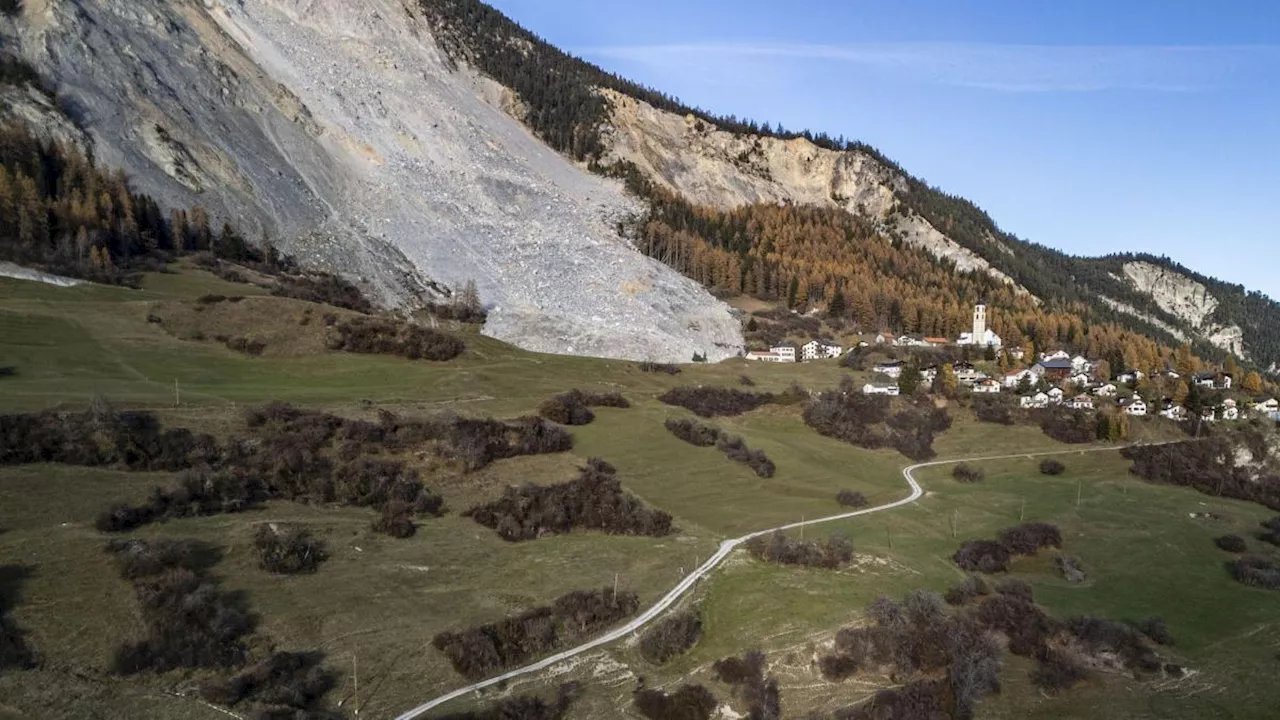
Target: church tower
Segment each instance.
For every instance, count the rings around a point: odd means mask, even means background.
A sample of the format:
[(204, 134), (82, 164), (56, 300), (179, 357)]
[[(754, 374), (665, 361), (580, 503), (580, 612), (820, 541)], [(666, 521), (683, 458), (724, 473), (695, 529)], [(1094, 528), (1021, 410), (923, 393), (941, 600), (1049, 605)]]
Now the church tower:
[(973, 343), (982, 345), (985, 341), (985, 335), (987, 330), (986, 317), (986, 304), (981, 302), (975, 306), (973, 320)]

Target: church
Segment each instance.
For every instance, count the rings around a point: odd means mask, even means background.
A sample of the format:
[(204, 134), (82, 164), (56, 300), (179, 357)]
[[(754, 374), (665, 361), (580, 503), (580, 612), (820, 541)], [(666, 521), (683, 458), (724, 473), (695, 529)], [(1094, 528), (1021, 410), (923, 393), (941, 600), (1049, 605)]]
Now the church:
[(987, 327), (987, 308), (984, 302), (975, 305), (972, 332), (962, 333), (956, 343), (961, 346), (972, 345), (984, 347), (1000, 348), (1002, 344), (1001, 337)]

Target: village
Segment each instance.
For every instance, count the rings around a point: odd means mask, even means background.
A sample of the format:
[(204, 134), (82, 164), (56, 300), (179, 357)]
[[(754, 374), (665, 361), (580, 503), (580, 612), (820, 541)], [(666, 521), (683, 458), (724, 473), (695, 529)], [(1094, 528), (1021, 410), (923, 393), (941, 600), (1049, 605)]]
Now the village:
[[(1111, 407), (1132, 417), (1156, 416), (1174, 421), (1227, 422), (1257, 418), (1280, 422), (1280, 398), (1249, 393), (1229, 368), (1186, 375), (1169, 366), (1148, 372), (1132, 367), (1113, 372), (1108, 363), (1063, 350), (1046, 351), (1032, 358), (1024, 347), (1005, 347), (1000, 336), (987, 327), (987, 305), (978, 303), (974, 309), (972, 330), (952, 339), (882, 331), (847, 348), (830, 339), (818, 338), (799, 346), (783, 343), (765, 350), (750, 350), (743, 356), (751, 362), (790, 363), (844, 358), (880, 349), (893, 356), (867, 366), (872, 379), (861, 387), (862, 394), (893, 396), (933, 387), (941, 373), (954, 377), (956, 386), (974, 394), (1012, 394), (1020, 408), (1031, 410), (1060, 407), (1089, 412)], [(924, 365), (897, 357), (914, 349), (955, 348), (964, 351), (965, 360)], [(1165, 393), (1170, 387), (1185, 386), (1185, 393)], [(912, 377), (904, 383), (904, 373)], [(994, 367), (1008, 368), (1003, 373)]]

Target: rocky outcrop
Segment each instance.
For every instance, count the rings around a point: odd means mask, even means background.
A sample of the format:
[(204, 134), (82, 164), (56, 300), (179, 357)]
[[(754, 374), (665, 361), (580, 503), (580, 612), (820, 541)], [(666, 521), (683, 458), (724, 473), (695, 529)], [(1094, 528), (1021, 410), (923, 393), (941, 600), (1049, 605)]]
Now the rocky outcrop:
[[(1241, 357), (1246, 357), (1242, 329), (1235, 325), (1227, 326), (1211, 322), (1214, 311), (1219, 307), (1219, 302), (1204, 285), (1174, 270), (1148, 262), (1134, 261), (1123, 264), (1124, 277), (1136, 290), (1151, 297), (1160, 309), (1183, 322), (1191, 329), (1194, 335), (1222, 349)], [(1176, 333), (1180, 339), (1185, 338), (1185, 333)]]
[(617, 184), (591, 175), (545, 147), (507, 113), (520, 111), (517, 99), (446, 61), (410, 3), (391, 0), (30, 0), (17, 22), (0, 20), (2, 38), (51, 81), (65, 105), (90, 133), (100, 161), (129, 171), (138, 189), (174, 206), (204, 205), (217, 218), (231, 219), (252, 236), (268, 235), (306, 262), (359, 279), (385, 303), (404, 306), (474, 278), (491, 313), (485, 333), (539, 351), (686, 362), (697, 352), (716, 360), (737, 353), (742, 344), (740, 325), (725, 306), (696, 284), (635, 251), (615, 231), (618, 219), (638, 209)]
[(919, 216), (905, 211), (895, 194), (907, 190), (906, 181), (874, 158), (858, 151), (839, 152), (823, 149), (803, 138), (786, 139), (729, 133), (693, 116), (684, 117), (655, 108), (647, 103), (613, 91), (604, 91), (612, 107), (611, 126), (604, 134), (611, 160), (630, 160), (656, 182), (696, 204), (727, 209), (749, 204), (782, 202), (838, 208), (879, 221), (886, 231), (951, 262), (962, 272), (985, 272), (1013, 286), (1015, 282), (985, 259), (954, 242)]

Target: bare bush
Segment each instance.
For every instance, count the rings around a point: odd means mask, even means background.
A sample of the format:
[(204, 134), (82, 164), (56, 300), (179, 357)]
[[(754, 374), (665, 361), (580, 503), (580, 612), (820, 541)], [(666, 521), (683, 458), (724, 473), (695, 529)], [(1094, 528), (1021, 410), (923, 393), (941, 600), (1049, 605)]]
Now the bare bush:
[(677, 613), (666, 618), (654, 625), (641, 636), (639, 643), (640, 654), (649, 662), (660, 665), (686, 652), (695, 645), (701, 636), (702, 629), (700, 617), (696, 611), (691, 610)]
[(944, 597), (948, 604), (956, 606), (964, 605), (972, 600), (989, 595), (991, 590), (986, 581), (979, 576), (970, 575), (964, 580), (951, 587)]
[(1133, 626), (1140, 632), (1148, 638), (1159, 645), (1166, 646), (1173, 645), (1173, 638), (1163, 617), (1157, 616), (1141, 619)]
[(998, 594), (1014, 597), (1029, 603), (1034, 601), (1033, 590), (1031, 585), (1022, 579), (1014, 578), (1005, 578), (996, 583), (995, 589)]
[(851, 385), (840, 390), (820, 394), (806, 403), (803, 414), (806, 424), (822, 435), (835, 438), (857, 446), (872, 449), (891, 446), (909, 458), (921, 460), (935, 456), (932, 446), (935, 437), (951, 427), (952, 419), (945, 409), (935, 407), (928, 398), (899, 402), (897, 412), (889, 397), (853, 392)]
[(600, 394), (588, 393), (576, 389), (550, 397), (540, 404), (538, 415), (557, 424), (578, 426), (589, 424), (595, 417), (590, 407), (603, 407), (630, 408), (630, 403), (617, 392)]
[(548, 606), (534, 608), (514, 617), (456, 632), (442, 632), (433, 638), (432, 644), (448, 658), (457, 672), (470, 680), (479, 680), (500, 670), (521, 664), (532, 657), (550, 651), (562, 643), (597, 631), (635, 613), (640, 604), (636, 593), (614, 593), (611, 588), (591, 592), (577, 591), (561, 597)]
[(934, 680), (918, 680), (899, 688), (878, 690), (865, 704), (836, 711), (834, 720), (951, 720), (948, 686), (945, 682)]
[(333, 717), (321, 711), (323, 698), (336, 683), (336, 674), (322, 667), (323, 654), (316, 652), (274, 652), (234, 676), (207, 681), (200, 686), (200, 694), (205, 700), (230, 707), (245, 706), (254, 707), (254, 717), (300, 717), (294, 713), (305, 712), (304, 717)]
[(1039, 469), (1042, 475), (1055, 476), (1063, 474), (1066, 470), (1066, 466), (1062, 462), (1051, 459), (1047, 459), (1040, 462)]
[(1280, 564), (1268, 558), (1257, 556), (1245, 556), (1235, 561), (1232, 566), (1233, 577), (1239, 582), (1246, 585), (1267, 589), (1280, 589)]
[(681, 372), (681, 368), (677, 365), (666, 363), (659, 363), (648, 361), (637, 363), (637, 367), (643, 372), (652, 373), (660, 373), (670, 375), (676, 375)]
[(566, 716), (572, 704), (578, 697), (580, 690), (576, 683), (568, 683), (561, 686), (554, 701), (548, 701), (536, 696), (525, 695), (501, 699), (480, 710), (438, 716), (436, 720), (560, 720)]
[(1087, 579), (1087, 575), (1078, 559), (1072, 556), (1064, 555), (1060, 555), (1054, 558), (1054, 567), (1059, 570), (1067, 581), (1074, 584), (1083, 582)]
[(844, 507), (861, 508), (868, 505), (868, 501), (863, 493), (847, 489), (842, 489), (837, 494), (836, 498), (838, 503)]
[(790, 540), (783, 532), (776, 532), (768, 536), (758, 536), (748, 541), (744, 546), (753, 556), (762, 561), (811, 567), (834, 569), (847, 565), (853, 558), (853, 544), (844, 536), (833, 536), (824, 541), (810, 541)]
[(36, 654), (26, 640), (27, 633), (10, 615), (19, 586), (30, 574), (30, 568), (16, 565), (0, 565), (0, 672), (9, 669), (23, 670), (33, 668), (38, 664)]
[(1233, 553), (1242, 553), (1247, 551), (1247, 544), (1244, 538), (1238, 535), (1230, 534), (1215, 538), (1214, 542), (1217, 547), (1225, 551)]
[(749, 449), (741, 437), (721, 435), (716, 445), (717, 449), (725, 453), (730, 459), (748, 465), (758, 477), (771, 478), (776, 474), (776, 466), (763, 451)]
[(669, 390), (657, 399), (669, 405), (682, 407), (702, 417), (735, 416), (754, 410), (773, 401), (773, 395), (753, 393), (732, 388), (712, 386), (699, 387), (681, 386)]
[(1062, 544), (1062, 539), (1060, 530), (1052, 524), (1040, 522), (1031, 522), (1002, 530), (997, 537), (998, 541), (1013, 554), (1030, 556), (1035, 554), (1043, 548), (1060, 548)]
[(960, 463), (952, 470), (952, 475), (955, 480), (962, 483), (970, 484), (980, 482), (985, 479), (985, 472), (982, 468), (971, 465), (967, 463)]
[(695, 684), (686, 684), (669, 694), (661, 690), (653, 689), (640, 690), (635, 695), (633, 700), (637, 710), (642, 716), (651, 720), (709, 720), (718, 706), (718, 702), (712, 693), (703, 686)]
[(722, 433), (718, 428), (687, 419), (667, 419), (664, 424), (667, 430), (680, 439), (690, 444), (700, 447), (709, 447), (715, 445)]
[(977, 419), (983, 422), (993, 423), (1010, 426), (1016, 423), (1019, 410), (1012, 395), (1000, 394), (976, 394), (973, 398), (973, 406)]
[(646, 509), (641, 501), (624, 491), (613, 467), (594, 458), (580, 472), (579, 477), (566, 483), (548, 486), (527, 485), (520, 488), (509, 487), (499, 500), (469, 510), (464, 514), (481, 524), (496, 530), (503, 539), (512, 542), (532, 540), (549, 533), (562, 534), (579, 528), (599, 530), (609, 534), (659, 537), (672, 533), (672, 517), (663, 511)]
[(736, 657), (725, 658), (714, 663), (713, 670), (720, 681), (733, 687), (734, 694), (741, 697), (747, 704), (748, 716), (751, 720), (781, 720), (780, 692), (776, 678), (765, 674), (765, 656), (760, 650), (750, 650), (740, 658)]
[(1141, 632), (1134, 628), (1119, 622), (1093, 617), (1084, 616), (1068, 619), (1067, 627), (1070, 632), (1090, 654), (1099, 655), (1104, 653), (1117, 656), (1128, 670), (1142, 672), (1157, 672), (1162, 666), (1153, 650), (1147, 645)]
[(1042, 431), (1050, 437), (1060, 442), (1072, 444), (1081, 444), (1093, 442), (1096, 438), (1097, 432), (1096, 422), (1092, 415), (1085, 411), (1061, 407), (1038, 411)]
[(413, 360), (449, 361), (462, 354), (465, 349), (464, 343), (454, 336), (426, 327), (384, 318), (356, 317), (339, 323), (331, 327), (328, 345), (330, 349), (362, 354), (396, 355)]
[(291, 525), (265, 524), (259, 526), (255, 533), (254, 544), (259, 554), (259, 568), (277, 574), (298, 574), (315, 572), (319, 564), (328, 558), (323, 543), (312, 537), (310, 531), (305, 528)]
[(1045, 648), (1037, 657), (1037, 665), (1031, 674), (1032, 683), (1038, 688), (1050, 693), (1056, 693), (1069, 689), (1089, 676), (1089, 671), (1081, 658), (1076, 654), (1066, 650), (1051, 648)]
[(952, 557), (953, 561), (962, 569), (972, 572), (993, 573), (1008, 572), (1011, 554), (1005, 546), (998, 542), (990, 540), (971, 540), (963, 543)]
[[(1202, 493), (1256, 502), (1274, 510), (1280, 511), (1280, 476), (1273, 474), (1256, 475), (1253, 469), (1245, 466), (1237, 467), (1232, 459), (1237, 456), (1237, 449), (1247, 449), (1264, 441), (1245, 430), (1232, 436), (1212, 436), (1182, 443), (1128, 447), (1120, 451), (1122, 455), (1133, 462), (1131, 472), (1151, 482), (1191, 487)], [(1266, 452), (1257, 452), (1254, 457), (1265, 456)]]

